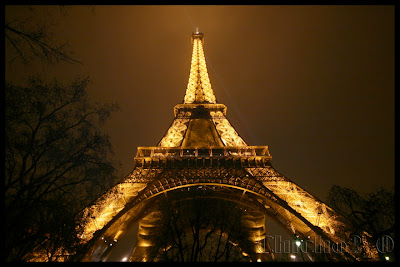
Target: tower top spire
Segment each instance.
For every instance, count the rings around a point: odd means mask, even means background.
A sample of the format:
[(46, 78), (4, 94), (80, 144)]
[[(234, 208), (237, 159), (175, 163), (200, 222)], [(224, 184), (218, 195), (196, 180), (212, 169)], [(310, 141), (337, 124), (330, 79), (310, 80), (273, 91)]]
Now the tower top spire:
[(246, 147), (247, 145), (230, 124), (226, 117), (227, 106), (217, 103), (208, 76), (203, 48), (204, 36), (196, 27), (196, 31), (192, 33), (192, 43), (193, 49), (189, 79), (183, 103), (177, 104), (174, 108), (174, 113), (175, 117), (174, 121), (159, 143), (157, 147), (170, 148), (189, 149), (194, 147), (198, 148), (223, 147)]
[(198, 27), (196, 27), (196, 31), (192, 35), (192, 46), (193, 44), (191, 65), (188, 84), (187, 85), (186, 93), (184, 99), (184, 104), (199, 103), (216, 103), (216, 99), (212, 89), (210, 81), (208, 75), (204, 53), (203, 48), (203, 40), (204, 34), (199, 32)]

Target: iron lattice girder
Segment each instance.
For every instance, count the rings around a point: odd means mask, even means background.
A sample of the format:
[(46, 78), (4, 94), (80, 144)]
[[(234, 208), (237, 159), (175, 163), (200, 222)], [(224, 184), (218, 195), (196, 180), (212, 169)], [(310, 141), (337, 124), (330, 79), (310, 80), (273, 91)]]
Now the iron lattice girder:
[[(225, 115), (226, 113), (226, 106), (219, 104), (179, 104), (174, 108), (175, 118), (171, 125), (157, 146), (175, 148), (183, 145), (186, 146), (183, 141), (188, 132), (188, 128), (191, 122), (200, 119), (204, 122), (211, 122), (224, 146), (231, 147), (247, 146), (246, 142), (243, 140), (229, 122)], [(221, 144), (214, 143), (213, 146), (218, 146)]]
[(186, 92), (184, 99), (184, 103), (203, 103), (216, 103), (215, 95), (214, 95), (208, 75), (204, 53), (203, 49), (203, 45), (204, 37), (202, 33), (192, 34), (192, 44), (193, 44), (191, 65), (190, 70), (189, 79)]
[[(160, 173), (158, 179), (149, 184), (138, 196), (136, 201), (139, 202), (165, 192), (176, 189), (186, 187), (189, 185), (227, 186), (247, 192), (251, 193), (269, 200), (276, 204), (275, 215), (278, 211), (279, 207), (283, 207), (285, 211), (287, 211), (299, 219), (309, 227), (315, 231), (319, 232), (324, 235), (328, 234), (308, 221), (302, 214), (295, 209), (290, 204), (264, 185), (261, 181), (255, 179), (245, 170), (241, 168), (232, 168), (228, 169), (224, 168), (204, 168), (200, 169), (196, 168), (180, 170), (167, 169)], [(265, 206), (270, 208), (271, 204), (265, 203)], [(271, 166), (269, 172), (272, 172), (273, 168)], [(332, 236), (329, 236), (329, 241), (335, 241), (331, 240)]]
[[(293, 231), (296, 229), (302, 236), (311, 235), (322, 237), (320, 242), (332, 243), (341, 242), (337, 238), (312, 223), (291, 205), (272, 190), (265, 186), (266, 181), (270, 181), (290, 182), (270, 166), (262, 170), (258, 169), (258, 179), (252, 176), (251, 173), (244, 168), (227, 168), (223, 167), (201, 168), (166, 168), (142, 169), (136, 172), (137, 176), (130, 175), (130, 183), (135, 183), (135, 180), (143, 181), (145, 175), (150, 173), (154, 175), (145, 188), (129, 201), (124, 201), (123, 208), (114, 213), (114, 216), (108, 216), (109, 220), (103, 227), (99, 227), (93, 237), (92, 243), (101, 236), (108, 236), (108, 238), (114, 239), (116, 234), (117, 225), (125, 223), (131, 219), (120, 219), (127, 211), (131, 214), (135, 207), (139, 205), (143, 207), (143, 203), (147, 203), (150, 199), (173, 190), (178, 190), (184, 188), (199, 186), (218, 187), (226, 187), (243, 191), (242, 197), (247, 192), (258, 197), (258, 200), (268, 214), (277, 217), (280, 222)], [(345, 252), (343, 256), (350, 259), (354, 259), (352, 256)], [(115, 230), (108, 231), (110, 227)], [(249, 170), (255, 172), (254, 168)]]

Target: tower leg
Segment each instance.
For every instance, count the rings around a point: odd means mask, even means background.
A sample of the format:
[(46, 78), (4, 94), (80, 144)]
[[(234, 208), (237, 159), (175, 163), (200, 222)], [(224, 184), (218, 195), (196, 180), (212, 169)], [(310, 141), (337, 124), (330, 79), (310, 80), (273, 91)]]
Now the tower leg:
[(133, 262), (152, 261), (157, 254), (159, 248), (155, 245), (155, 241), (154, 239), (156, 235), (157, 231), (160, 227), (161, 213), (158, 211), (153, 211), (140, 220), (139, 224), (138, 235), (137, 243), (135, 248), (133, 251), (129, 261)]
[(271, 250), (270, 246), (266, 237), (265, 222), (265, 214), (261, 212), (257, 211), (248, 211), (242, 216), (241, 221), (244, 229), (247, 233), (249, 244), (249, 255), (252, 261), (270, 261), (274, 260), (274, 256)]

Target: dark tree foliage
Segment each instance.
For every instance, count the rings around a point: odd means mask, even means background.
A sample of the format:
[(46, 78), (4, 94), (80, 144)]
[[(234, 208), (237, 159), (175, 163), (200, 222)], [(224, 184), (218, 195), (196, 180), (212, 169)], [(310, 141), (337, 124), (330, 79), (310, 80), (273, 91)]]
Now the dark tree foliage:
[[(333, 185), (328, 194), (327, 204), (346, 219), (347, 219), (350, 224), (346, 230), (355, 235), (361, 236), (364, 231), (371, 235), (371, 240), (372, 244), (377, 244), (380, 238), (386, 235), (394, 239), (395, 216), (394, 209), (395, 204), (393, 192), (380, 188), (371, 193), (365, 194), (360, 194), (356, 191), (352, 189), (335, 185)], [(382, 260), (384, 255), (378, 251)]]
[(77, 242), (77, 234), (75, 228), (74, 216), (86, 205), (91, 202), (115, 182), (114, 172), (115, 164), (112, 158), (112, 151), (109, 137), (101, 131), (101, 127), (112, 112), (118, 109), (116, 104), (90, 103), (86, 91), (89, 82), (88, 78), (77, 79), (67, 86), (56, 82), (47, 83), (38, 77), (29, 78), (26, 86), (17, 86), (9, 83), (5, 84), (5, 186), (6, 238), (5, 254), (8, 261), (22, 260), (25, 254), (40, 245), (46, 250), (50, 261), (55, 260), (54, 255), (56, 249), (62, 247), (69, 252), (73, 251)]

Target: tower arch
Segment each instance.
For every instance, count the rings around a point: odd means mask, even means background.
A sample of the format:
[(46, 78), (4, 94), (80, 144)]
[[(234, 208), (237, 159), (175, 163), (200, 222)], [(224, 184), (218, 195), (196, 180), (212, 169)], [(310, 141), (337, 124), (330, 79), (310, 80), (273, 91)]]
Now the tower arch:
[[(134, 198), (130, 202), (126, 203), (124, 208), (109, 222), (101, 229), (97, 231), (87, 246), (88, 252), (82, 260), (90, 260), (92, 253), (96, 250), (95, 247), (102, 243), (103, 238), (110, 240), (117, 240), (123, 233), (127, 232), (130, 226), (148, 214), (154, 212), (154, 208), (157, 204), (157, 199), (167, 197), (171, 194), (180, 195), (181, 200), (191, 196), (186, 193), (202, 190), (214, 193), (207, 195), (207, 199), (221, 199), (235, 202), (248, 207), (269, 217), (274, 219), (289, 232), (300, 236), (305, 239), (318, 240), (319, 242), (318, 246), (328, 246), (339, 242), (335, 238), (310, 222), (300, 213), (294, 209), (284, 200), (267, 187), (259, 180), (250, 175), (243, 169), (214, 168), (210, 173), (205, 170), (201, 171), (204, 176), (199, 176), (198, 169), (190, 169), (191, 174), (187, 173), (184, 176), (172, 178), (171, 176), (174, 172), (171, 170), (161, 173), (155, 180), (151, 182)], [(349, 252), (344, 251), (341, 253), (333, 254), (330, 256), (337, 260), (357, 260)], [(145, 258), (144, 254), (134, 259)], [(214, 176), (209, 175), (214, 172)]]

